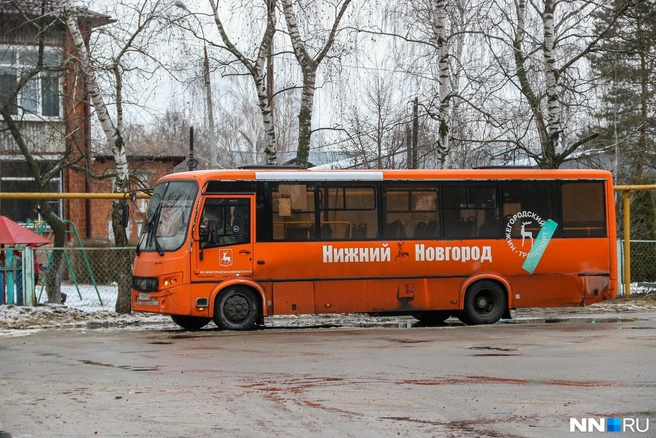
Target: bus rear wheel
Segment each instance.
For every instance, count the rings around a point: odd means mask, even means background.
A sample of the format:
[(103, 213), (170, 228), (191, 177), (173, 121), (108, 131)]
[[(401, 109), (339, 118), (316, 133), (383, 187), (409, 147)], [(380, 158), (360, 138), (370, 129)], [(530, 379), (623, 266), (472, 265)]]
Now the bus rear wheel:
[(259, 319), (261, 312), (261, 301), (254, 291), (245, 287), (238, 286), (229, 288), (219, 294), (215, 302), (214, 317), (214, 321), (218, 327), (228, 330), (249, 330), (253, 328)]
[(460, 319), (467, 324), (477, 325), (480, 324), (493, 324), (499, 321), (507, 309), (507, 298), (505, 292), (498, 283), (488, 280), (483, 280), (472, 284), (468, 289), (465, 296), (464, 311), (464, 318)]
[(192, 331), (201, 329), (208, 324), (211, 320), (211, 318), (195, 317), (191, 316), (171, 315), (172, 321), (179, 326), (184, 329)]

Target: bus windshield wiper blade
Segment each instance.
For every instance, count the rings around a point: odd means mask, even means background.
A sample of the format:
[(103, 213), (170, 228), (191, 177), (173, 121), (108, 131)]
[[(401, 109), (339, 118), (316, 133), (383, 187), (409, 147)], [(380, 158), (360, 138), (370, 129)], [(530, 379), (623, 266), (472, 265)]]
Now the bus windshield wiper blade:
[[(157, 225), (159, 221), (159, 217), (162, 205), (161, 200), (153, 213), (150, 217), (146, 225), (145, 233), (151, 240), (152, 238), (157, 252), (160, 256), (164, 256), (164, 252), (158, 240), (156, 233), (157, 229)], [(138, 244), (136, 249), (137, 255), (141, 252), (140, 251), (141, 240)]]
[(160, 244), (156, 235), (154, 233), (153, 238), (157, 252), (160, 256), (164, 256), (164, 252)]

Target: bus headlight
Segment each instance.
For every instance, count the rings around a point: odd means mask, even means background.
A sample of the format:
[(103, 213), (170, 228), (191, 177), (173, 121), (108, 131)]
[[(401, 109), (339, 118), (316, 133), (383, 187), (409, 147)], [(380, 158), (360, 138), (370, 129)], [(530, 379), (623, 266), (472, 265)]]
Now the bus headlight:
[(172, 274), (165, 276), (162, 277), (162, 288), (166, 288), (173, 287), (181, 283), (182, 279), (182, 273), (174, 273), (176, 274)]
[(134, 277), (133, 275), (132, 282), (132, 288), (138, 291), (149, 292), (158, 291), (158, 277)]

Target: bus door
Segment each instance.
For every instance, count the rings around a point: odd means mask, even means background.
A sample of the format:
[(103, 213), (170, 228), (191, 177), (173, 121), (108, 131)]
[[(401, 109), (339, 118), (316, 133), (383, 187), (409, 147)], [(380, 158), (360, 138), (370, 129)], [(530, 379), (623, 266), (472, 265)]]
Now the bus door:
[(252, 255), (253, 249), (251, 227), (252, 207), (254, 203), (253, 197), (221, 196), (209, 196), (204, 199), (201, 209), (200, 220), (194, 232), (192, 259), (193, 280), (203, 281), (216, 277), (233, 277), (252, 276)]

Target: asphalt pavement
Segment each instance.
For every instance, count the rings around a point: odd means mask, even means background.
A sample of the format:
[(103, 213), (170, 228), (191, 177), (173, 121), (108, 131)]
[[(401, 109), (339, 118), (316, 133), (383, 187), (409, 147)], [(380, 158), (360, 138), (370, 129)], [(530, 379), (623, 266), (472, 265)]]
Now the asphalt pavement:
[(464, 326), (454, 323), (438, 327), (420, 327), (401, 324), (382, 327), (269, 328), (250, 332), (227, 332), (211, 329), (194, 332), (156, 328), (17, 331), (11, 336), (0, 337), (0, 421), (6, 432), (16, 437), (224, 437), (518, 437), (602, 436), (602, 432), (582, 433), (580, 427), (600, 424), (617, 418), (646, 432), (621, 431), (627, 436), (656, 436), (656, 311), (625, 314), (548, 315), (517, 318), (514, 322), (487, 326)]

